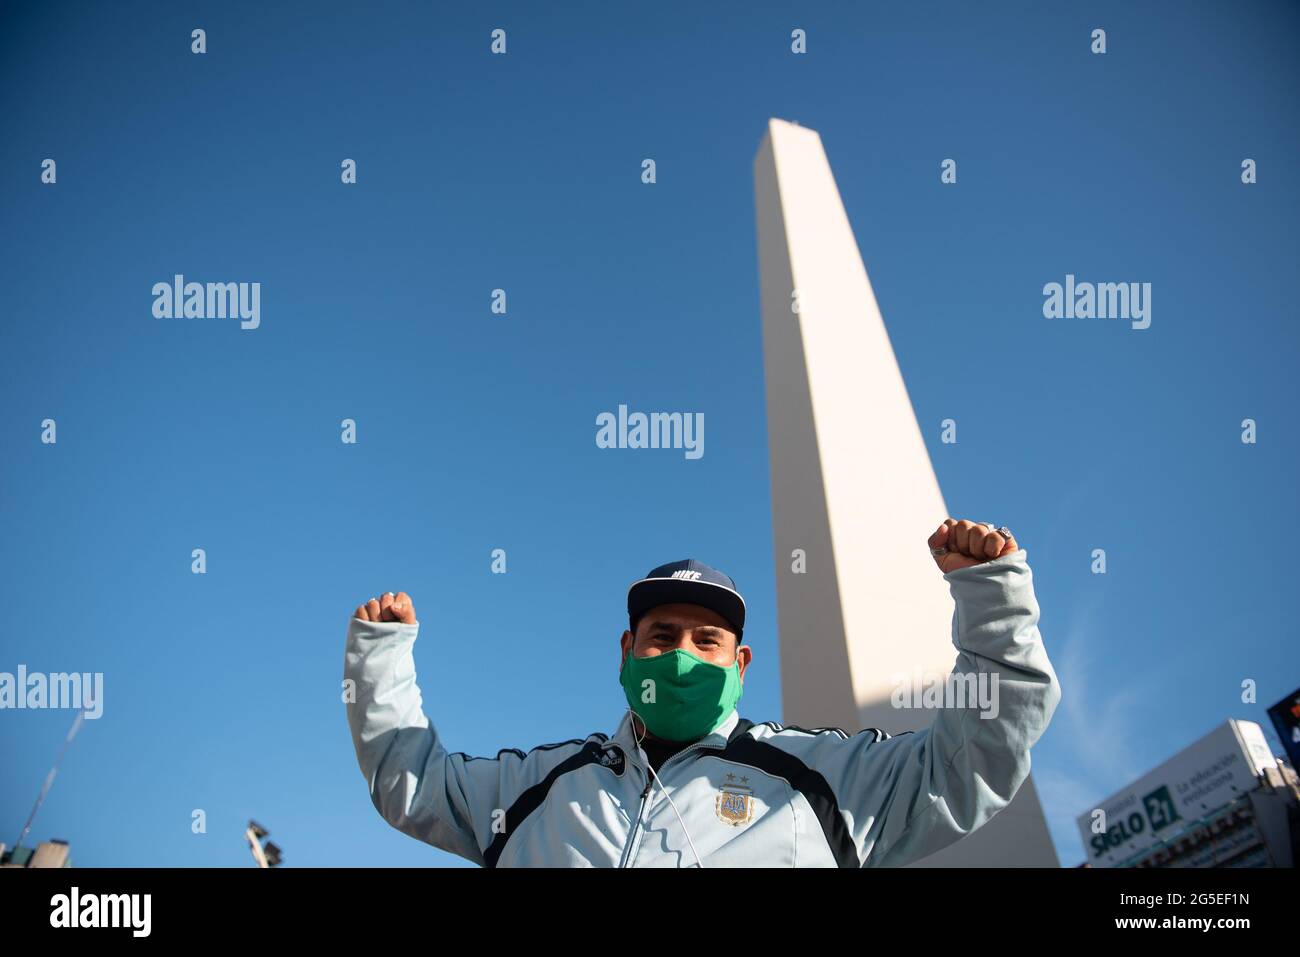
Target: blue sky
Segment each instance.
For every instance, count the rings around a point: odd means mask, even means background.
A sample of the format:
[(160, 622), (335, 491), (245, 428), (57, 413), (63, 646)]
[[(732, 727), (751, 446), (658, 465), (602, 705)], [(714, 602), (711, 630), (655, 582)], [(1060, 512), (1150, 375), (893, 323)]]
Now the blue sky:
[[(423, 625), (416, 656), (427, 709), (453, 749), (483, 754), (611, 730), (624, 708), (616, 672), (626, 584), (657, 564), (692, 555), (729, 572), (747, 595), (755, 657), (740, 711), (754, 720), (781, 718), (751, 163), (769, 116), (795, 120), (821, 133), (951, 511), (1010, 523), (1028, 553), (1064, 700), (1032, 760), (1062, 864), (1083, 859), (1073, 816), (1231, 716), (1268, 724), (1265, 707), (1299, 685), (1288, 546), (1295, 504), (1297, 180), (1297, 8), (1285, 3), (906, 5), (465, 5), (9, 4), (0, 7), (0, 272), (4, 298), (0, 433), (0, 599), (9, 610), (0, 670), (104, 672), (104, 716), (81, 730), (32, 834), (69, 839), (78, 865), (249, 865), (241, 831), (250, 816), (268, 826), (290, 865), (456, 863), (389, 828), (372, 809), (352, 752), (339, 690), (346, 619), (358, 602), (391, 587), (412, 593)], [(0, 712), (0, 841), (16, 837), (73, 715), (53, 710)], [(595, 448), (595, 416), (620, 404), (705, 413), (705, 455)], [(153, 319), (151, 287), (179, 272), (196, 281), (260, 281), (261, 325)], [(1152, 282), (1152, 327), (1042, 317), (1042, 287), (1065, 278)], [(940, 444), (939, 422), (958, 419), (959, 444)], [(939, 163), (958, 159), (958, 185), (940, 185)], [(1107, 548), (1108, 575), (1089, 573), (1094, 547)], [(493, 28), (507, 29), (507, 55), (488, 53)], [(808, 54), (788, 51), (793, 28), (808, 30)], [(1089, 53), (1092, 28), (1107, 29), (1107, 54)], [(490, 314), (492, 289), (507, 290), (508, 315)], [(341, 419), (358, 422), (358, 444), (339, 442)], [(492, 549), (507, 550), (508, 574), (490, 574)], [(358, 161), (358, 184), (339, 183), (344, 158)], [(1259, 183), (1240, 183), (1244, 157), (1258, 161)], [(206, 549), (207, 574), (190, 574), (192, 548)], [(42, 419), (57, 420), (57, 445), (40, 443)], [(44, 158), (57, 160), (58, 184), (40, 184)], [(189, 52), (194, 27), (207, 30), (207, 54)], [(657, 184), (639, 181), (645, 157), (657, 160)], [(1258, 682), (1258, 705), (1240, 701), (1244, 679)], [(1246, 417), (1258, 421), (1258, 443), (1239, 440)], [(192, 810), (206, 811), (207, 833), (191, 833)]]

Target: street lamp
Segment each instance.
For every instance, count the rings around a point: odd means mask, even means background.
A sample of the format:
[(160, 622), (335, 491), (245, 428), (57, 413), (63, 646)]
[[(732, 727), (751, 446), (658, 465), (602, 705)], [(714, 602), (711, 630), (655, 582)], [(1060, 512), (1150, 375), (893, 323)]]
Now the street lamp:
[(269, 835), (269, 831), (254, 821), (250, 820), (244, 836), (248, 842), (255, 861), (260, 868), (270, 868), (280, 865), (282, 858), (281, 849), (276, 845), (268, 840), (263, 847), (261, 840)]

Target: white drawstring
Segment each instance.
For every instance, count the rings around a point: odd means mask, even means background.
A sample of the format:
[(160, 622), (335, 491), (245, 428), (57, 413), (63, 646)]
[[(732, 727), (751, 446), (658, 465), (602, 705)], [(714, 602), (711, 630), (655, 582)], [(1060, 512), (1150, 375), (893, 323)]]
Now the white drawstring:
[[(629, 708), (629, 713), (633, 714), (632, 725), (632, 732), (638, 750), (645, 762), (647, 768), (650, 772), (654, 783), (658, 783), (661, 791), (669, 803), (677, 817), (697, 862), (697, 867), (703, 869), (702, 859), (700, 857), (682, 817), (641, 746), (644, 736), (638, 738), (636, 732), (637, 715)], [(641, 822), (638, 818), (638, 827)]]

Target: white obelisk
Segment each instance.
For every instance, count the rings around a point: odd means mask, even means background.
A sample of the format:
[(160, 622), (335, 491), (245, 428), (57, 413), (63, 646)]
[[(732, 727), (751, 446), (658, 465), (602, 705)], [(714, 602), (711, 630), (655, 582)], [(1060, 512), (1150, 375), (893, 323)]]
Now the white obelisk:
[[(948, 674), (957, 659), (950, 637), (954, 601), (924, 542), (949, 515), (818, 132), (773, 118), (754, 161), (784, 723), (806, 726), (878, 727), (892, 734), (929, 726), (933, 711), (896, 709), (889, 702), (897, 675)], [(926, 866), (1059, 866), (1031, 777), (1009, 805), (978, 831), (922, 862)], [(792, 571), (801, 553), (807, 568), (802, 574)]]

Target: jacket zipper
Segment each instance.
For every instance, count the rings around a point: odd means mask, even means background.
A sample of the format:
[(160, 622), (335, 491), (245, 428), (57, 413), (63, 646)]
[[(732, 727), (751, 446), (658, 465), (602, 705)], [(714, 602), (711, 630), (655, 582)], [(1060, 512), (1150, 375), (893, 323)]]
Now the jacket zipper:
[(674, 761), (684, 756), (694, 750), (705, 748), (703, 741), (697, 741), (673, 755), (667, 760), (661, 768), (665, 768)]
[[(619, 865), (620, 868), (626, 868), (629, 864), (630, 853), (639, 833), (648, 796), (651, 790), (654, 779), (649, 768), (646, 769), (647, 783), (642, 793), (637, 817)], [(704, 747), (703, 741), (696, 742), (669, 758), (661, 767), (661, 771), (674, 761), (692, 751)]]
[(641, 795), (637, 818), (629, 835), (628, 841), (625, 847), (619, 864), (619, 868), (627, 868), (631, 850), (638, 836), (648, 796), (651, 790), (652, 779), (648, 774), (646, 785)]

